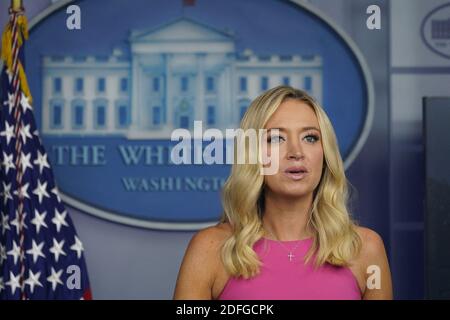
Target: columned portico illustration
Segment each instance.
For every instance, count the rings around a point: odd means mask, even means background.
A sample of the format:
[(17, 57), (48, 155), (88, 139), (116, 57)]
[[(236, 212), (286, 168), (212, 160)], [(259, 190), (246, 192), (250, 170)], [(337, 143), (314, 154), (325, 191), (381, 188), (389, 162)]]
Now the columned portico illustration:
[[(186, 18), (182, 18), (165, 25), (147, 30), (132, 30), (128, 39), (130, 51), (115, 49), (111, 57), (101, 58), (93, 56), (78, 57), (44, 57), (43, 64), (44, 85), (43, 100), (43, 129), (46, 134), (61, 134), (122, 135), (129, 139), (169, 139), (174, 128), (192, 129), (194, 120), (202, 120), (205, 128), (227, 129), (237, 127), (250, 102), (265, 90), (280, 84), (290, 85), (306, 90), (320, 102), (322, 98), (322, 61), (320, 56), (283, 55), (255, 53), (250, 48), (237, 52), (234, 35)], [(80, 106), (79, 94), (83, 95), (82, 111), (77, 113), (77, 125), (72, 125), (70, 105)], [(102, 112), (98, 117), (90, 115), (94, 107)], [(97, 119), (108, 119), (108, 126), (96, 123)]]

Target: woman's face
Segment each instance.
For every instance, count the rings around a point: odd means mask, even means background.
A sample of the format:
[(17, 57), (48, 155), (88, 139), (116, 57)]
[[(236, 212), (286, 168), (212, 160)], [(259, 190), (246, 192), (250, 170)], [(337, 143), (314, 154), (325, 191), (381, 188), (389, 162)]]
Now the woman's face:
[[(302, 196), (312, 193), (318, 185), (321, 178), (323, 163), (323, 150), (321, 138), (321, 134), (317, 118), (313, 109), (304, 102), (292, 99), (288, 99), (281, 104), (266, 124), (267, 134), (266, 140), (269, 157), (273, 154), (276, 158), (271, 161), (278, 161), (278, 171), (272, 175), (265, 175), (264, 180), (267, 190), (265, 190), (281, 196)], [(278, 129), (278, 134), (274, 129)]]

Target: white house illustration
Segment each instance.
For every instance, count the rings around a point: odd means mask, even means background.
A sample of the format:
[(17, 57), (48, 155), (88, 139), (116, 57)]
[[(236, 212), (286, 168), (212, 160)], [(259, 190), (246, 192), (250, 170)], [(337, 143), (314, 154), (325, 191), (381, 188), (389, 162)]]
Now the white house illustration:
[(131, 54), (127, 55), (118, 49), (113, 50), (112, 56), (65, 56), (61, 57), (43, 56), (43, 90), (42, 131), (48, 135), (118, 135), (133, 139), (170, 139), (171, 132), (176, 128), (192, 129), (194, 120), (202, 120), (204, 128), (236, 128), (251, 101), (264, 91), (282, 83), (306, 90), (321, 103), (322, 97), (322, 61), (320, 56), (280, 55), (259, 56), (248, 49), (237, 53), (233, 35), (185, 18), (180, 19), (152, 30), (132, 31), (129, 38)]

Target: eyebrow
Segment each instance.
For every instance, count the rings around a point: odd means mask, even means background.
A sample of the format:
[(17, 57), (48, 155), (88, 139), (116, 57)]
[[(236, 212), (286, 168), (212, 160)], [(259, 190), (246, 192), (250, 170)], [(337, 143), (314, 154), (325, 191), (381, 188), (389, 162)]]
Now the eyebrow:
[[(316, 128), (318, 127), (312, 126), (306, 126), (308, 127), (303, 127), (301, 128), (301, 132), (307, 131), (310, 130), (315, 130), (319, 132), (320, 134), (320, 129)], [(282, 132), (285, 132), (289, 130), (283, 127), (275, 127), (273, 128), (266, 129), (269, 131), (272, 130), (277, 129)]]

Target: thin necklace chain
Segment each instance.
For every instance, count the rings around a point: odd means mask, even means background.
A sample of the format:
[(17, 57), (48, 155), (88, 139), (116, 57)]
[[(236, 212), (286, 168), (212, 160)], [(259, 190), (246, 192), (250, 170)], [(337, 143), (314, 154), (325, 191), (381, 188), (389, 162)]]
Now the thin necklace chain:
[(292, 254), (295, 251), (302, 241), (300, 240), (298, 240), (297, 244), (291, 249), (287, 248), (273, 233), (268, 230), (264, 229), (267, 232), (277, 241), (280, 245), (281, 246), (288, 252), (289, 252), (288, 257), (290, 262), (292, 262), (292, 258), (296, 256)]

